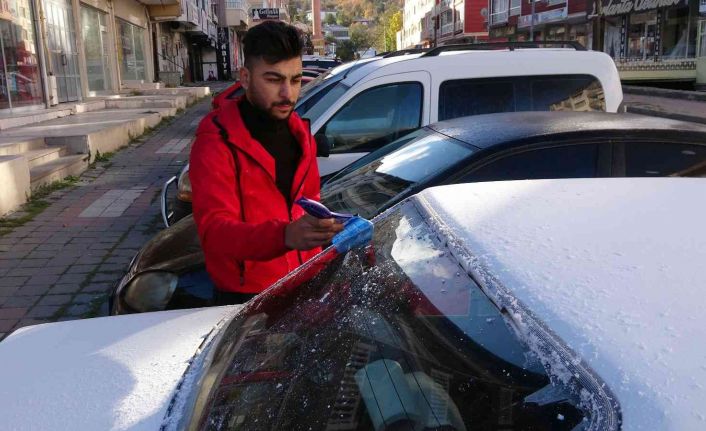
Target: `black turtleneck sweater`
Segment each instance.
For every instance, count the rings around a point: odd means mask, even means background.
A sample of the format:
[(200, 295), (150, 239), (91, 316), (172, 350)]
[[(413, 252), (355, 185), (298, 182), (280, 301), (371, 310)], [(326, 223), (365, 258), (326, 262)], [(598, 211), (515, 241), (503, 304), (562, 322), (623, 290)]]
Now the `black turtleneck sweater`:
[(302, 154), (301, 148), (288, 126), (288, 120), (275, 120), (265, 112), (252, 105), (244, 96), (239, 104), (240, 113), (244, 123), (253, 138), (258, 141), (275, 160), (275, 166), (276, 186), (285, 198), (288, 206), (292, 206), (291, 197), (291, 191), (296, 169)]

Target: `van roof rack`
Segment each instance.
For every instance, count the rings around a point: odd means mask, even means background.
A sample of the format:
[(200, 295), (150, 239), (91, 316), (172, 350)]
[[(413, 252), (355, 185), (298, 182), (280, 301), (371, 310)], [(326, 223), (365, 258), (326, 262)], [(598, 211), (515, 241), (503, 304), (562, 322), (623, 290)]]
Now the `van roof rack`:
[(549, 46), (566, 47), (573, 48), (578, 51), (586, 51), (586, 48), (577, 41), (525, 41), (521, 42), (493, 42), (481, 43), (459, 44), (453, 44), (441, 46), (429, 50), (421, 57), (430, 57), (437, 56), (443, 52), (476, 50), (507, 49), (511, 51), (517, 48), (540, 48)]
[(406, 49), (395, 51), (386, 52), (381, 54), (382, 59), (383, 58), (387, 58), (405, 55), (410, 54), (423, 53), (428, 51), (430, 49), (426, 48), (409, 48), (411, 49)]

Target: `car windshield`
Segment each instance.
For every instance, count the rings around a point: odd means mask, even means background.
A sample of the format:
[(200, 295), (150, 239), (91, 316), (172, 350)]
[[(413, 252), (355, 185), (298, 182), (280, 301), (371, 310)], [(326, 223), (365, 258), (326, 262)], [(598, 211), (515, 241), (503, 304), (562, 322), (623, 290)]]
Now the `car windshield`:
[[(331, 249), (257, 298), (230, 323), (215, 351), (206, 384), (199, 389), (208, 398), (193, 418), (202, 430), (269, 430), (278, 429), (337, 430), (422, 430), (532, 429), (575, 430), (591, 423), (589, 409), (584, 409), (575, 395), (576, 389), (553, 385), (537, 357), (520, 341), (497, 308), (458, 263), (412, 201), (406, 201), (376, 223), (372, 245), (340, 256)], [(591, 393), (579, 387), (588, 398)]]
[(355, 162), (326, 183), (322, 190), (322, 202), (331, 209), (338, 212), (354, 212), (368, 219), (405, 197), (402, 192), (408, 191), (424, 181), (449, 169), (475, 152), (476, 148), (427, 128), (424, 128), (403, 137)]

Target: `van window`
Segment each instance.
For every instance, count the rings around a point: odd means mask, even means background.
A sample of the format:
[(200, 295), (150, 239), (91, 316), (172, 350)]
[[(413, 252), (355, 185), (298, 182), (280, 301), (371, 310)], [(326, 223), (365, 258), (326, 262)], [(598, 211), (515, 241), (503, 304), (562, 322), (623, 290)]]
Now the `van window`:
[(333, 116), (319, 133), (324, 133), (331, 148), (331, 153), (368, 152), (379, 148), (420, 127), (421, 121), (423, 88), (420, 82), (407, 82), (372, 88), (364, 91), (351, 99)]
[(439, 100), (439, 121), (466, 116), (504, 112), (529, 111), (605, 111), (606, 107), (604, 93), (600, 83), (595, 77), (588, 75), (551, 75), (547, 76), (524, 76), (493, 78), (454, 80), (446, 81), (440, 85)]

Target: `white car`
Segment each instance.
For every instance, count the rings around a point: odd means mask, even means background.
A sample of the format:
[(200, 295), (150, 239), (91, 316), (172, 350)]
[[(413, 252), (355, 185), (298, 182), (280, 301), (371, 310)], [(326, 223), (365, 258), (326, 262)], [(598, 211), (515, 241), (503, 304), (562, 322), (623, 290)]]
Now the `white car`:
[(507, 49), (497, 49), (495, 44), (479, 45), (442, 46), (426, 52), (375, 60), (337, 75), (320, 87), (315, 97), (303, 95), (309, 99), (298, 103), (296, 110), (303, 117), (311, 120), (311, 130), (317, 141), (319, 170), (322, 177), (336, 172), (366, 154), (385, 145), (414, 130), (435, 122), (471, 115), (520, 111), (596, 111), (617, 112), (622, 100), (622, 89), (618, 73), (612, 58), (601, 52), (570, 48), (520, 48), (528, 45), (509, 43)]
[(0, 344), (0, 428), (11, 430), (103, 430), (252, 429), (369, 430), (410, 429), (703, 430), (706, 393), (706, 294), (706, 273), (700, 263), (706, 261), (705, 180), (677, 178), (615, 178), (492, 182), (430, 188), (377, 216), (371, 245), (341, 254), (330, 248), (244, 306), (150, 313), (39, 325), (18, 330)]

